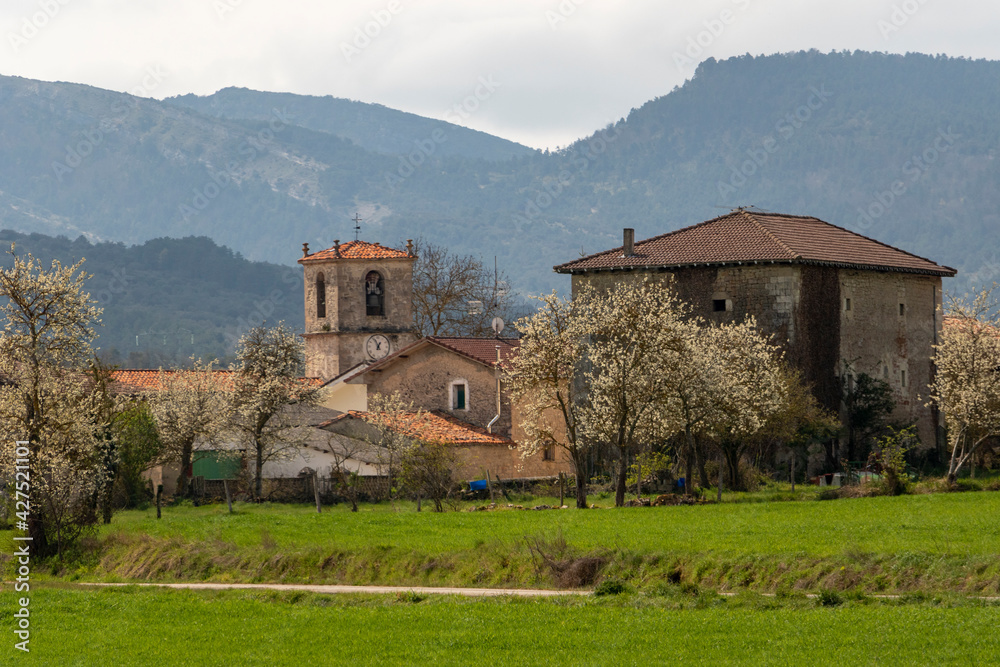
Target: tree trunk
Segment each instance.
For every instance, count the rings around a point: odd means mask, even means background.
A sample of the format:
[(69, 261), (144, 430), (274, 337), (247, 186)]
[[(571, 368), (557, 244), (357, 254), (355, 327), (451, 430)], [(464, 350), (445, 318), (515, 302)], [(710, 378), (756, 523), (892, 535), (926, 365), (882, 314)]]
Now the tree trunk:
[(717, 502), (721, 503), (722, 499), (723, 479), (723, 456), (721, 450), (720, 452), (718, 463), (719, 467), (718, 476)]
[(689, 428), (687, 428), (686, 431), (687, 446), (686, 467), (686, 474), (684, 486), (684, 495), (690, 495), (690, 489), (693, 471), (694, 442), (694, 438)]
[(193, 449), (193, 443), (185, 443), (182, 448), (180, 465), (181, 469), (177, 484), (177, 497), (182, 498), (187, 497), (189, 490), (189, 475), (192, 467)]
[(699, 475), (700, 484), (702, 488), (709, 488), (711, 485), (705, 467), (705, 461), (700, 448), (696, 445), (694, 449), (695, 457)]
[(792, 449), (791, 456), (790, 476), (791, 482), (791, 489), (793, 493), (795, 490), (795, 468), (796, 458), (795, 451)]
[(587, 509), (586, 476), (586, 453), (578, 449), (569, 449), (575, 470), (576, 505), (577, 509)]
[(262, 475), (263, 453), (263, 447), (258, 438), (255, 438), (255, 452), (256, 456), (255, 483), (254, 487), (255, 499), (260, 503), (262, 496)]
[(742, 481), (739, 477), (739, 464), (740, 454), (737, 449), (723, 448), (723, 450), (728, 467), (728, 476), (730, 481), (729, 488), (734, 491), (740, 491), (744, 490)]
[(615, 502), (615, 507), (621, 507), (624, 505), (627, 477), (627, 450), (621, 447), (620, 463), (616, 487)]

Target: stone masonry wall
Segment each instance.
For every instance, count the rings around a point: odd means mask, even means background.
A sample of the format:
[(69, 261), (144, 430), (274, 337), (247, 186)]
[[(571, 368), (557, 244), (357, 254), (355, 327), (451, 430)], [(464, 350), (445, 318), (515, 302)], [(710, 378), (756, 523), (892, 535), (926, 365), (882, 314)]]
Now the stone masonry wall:
[(934, 415), (926, 405), (932, 373), (931, 357), (940, 329), (941, 279), (937, 277), (898, 273), (885, 273), (841, 269), (840, 273), (841, 293), (841, 332), (840, 347), (841, 373), (849, 363), (855, 373), (863, 372), (888, 382), (893, 389), (897, 407), (892, 419), (905, 423), (916, 423), (923, 448), (937, 446), (937, 438)]
[[(427, 410), (443, 410), (466, 422), (485, 428), (496, 414), (496, 382), (494, 369), (432, 344), (416, 351), (407, 359), (388, 364), (380, 373), (368, 372), (363, 380), (368, 383), (369, 398), (375, 393), (389, 394), (397, 390), (405, 402)], [(465, 380), (467, 384), (466, 410), (450, 410), (450, 386), (457, 380)], [(494, 434), (510, 437), (511, 422), (509, 400), (503, 394), (501, 404), (501, 418), (493, 429)]]
[[(369, 336), (375, 333), (385, 333), (390, 339), (391, 353), (417, 340), (413, 330), (412, 303), (412, 258), (368, 260), (344, 259), (304, 264), (304, 290), (307, 375), (329, 379), (367, 359), (365, 344)], [(385, 294), (385, 316), (367, 316), (365, 299), (365, 278), (369, 271), (378, 271), (383, 278)], [(326, 300), (326, 317), (317, 317), (317, 299), (316, 278), (321, 271), (324, 277)]]

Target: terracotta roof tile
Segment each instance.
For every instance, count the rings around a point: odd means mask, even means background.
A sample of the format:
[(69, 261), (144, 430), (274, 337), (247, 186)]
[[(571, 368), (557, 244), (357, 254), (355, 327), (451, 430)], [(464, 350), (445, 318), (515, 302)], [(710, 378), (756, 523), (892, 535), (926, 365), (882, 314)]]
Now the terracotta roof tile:
[(506, 362), (515, 357), (520, 343), (519, 339), (506, 338), (430, 337), (423, 338), (375, 362), (353, 367), (339, 376), (328, 381), (328, 385), (341, 381), (350, 381), (369, 372), (378, 370), (398, 360), (407, 358), (418, 349), (429, 344), (434, 344), (488, 366), (496, 367), (496, 345), (500, 345), (501, 361)]
[(442, 346), (465, 355), (490, 366), (496, 366), (497, 360), (497, 346), (500, 346), (500, 355), (501, 361), (507, 361), (516, 355), (520, 343), (519, 339), (459, 337), (443, 337), (433, 336), (429, 339)]
[[(148, 391), (159, 391), (161, 387), (160, 379), (161, 369), (122, 369), (113, 371), (111, 375), (114, 382), (114, 391), (121, 393)], [(224, 385), (231, 386), (233, 371), (225, 370), (215, 370), (214, 373), (223, 381)], [(322, 380), (318, 378), (304, 378), (302, 379), (312, 386), (321, 386)], [(170, 370), (162, 370), (163, 375), (170, 375), (176, 371)]]
[(726, 215), (695, 225), (635, 243), (633, 256), (624, 257), (622, 246), (554, 267), (557, 272), (570, 273), (615, 269), (765, 262), (819, 264), (845, 266), (884, 271), (898, 271), (948, 276), (955, 275), (955, 270), (813, 217), (785, 215), (739, 209)]
[(326, 261), (340, 259), (416, 259), (405, 251), (391, 248), (375, 243), (371, 243), (363, 241), (350, 241), (339, 246), (339, 256), (335, 246), (309, 255), (298, 260), (299, 263), (307, 263), (315, 261)]
[[(484, 429), (458, 419), (442, 411), (407, 412), (400, 413), (398, 427), (392, 428), (409, 437), (430, 442), (440, 442), (450, 444), (481, 444), (510, 446), (513, 442), (508, 439), (489, 433)], [(346, 419), (360, 419), (371, 422), (371, 413), (358, 411), (351, 411), (322, 423), (318, 427), (325, 427)]]

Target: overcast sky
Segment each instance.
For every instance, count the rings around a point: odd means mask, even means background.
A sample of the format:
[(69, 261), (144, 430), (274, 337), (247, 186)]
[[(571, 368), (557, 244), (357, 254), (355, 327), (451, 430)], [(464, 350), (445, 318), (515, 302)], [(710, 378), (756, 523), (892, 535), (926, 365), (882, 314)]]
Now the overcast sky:
[(159, 98), (185, 93), (208, 94), (227, 86), (354, 99), (452, 121), (539, 148), (563, 146), (627, 114), (630, 109), (665, 94), (691, 76), (699, 60), (810, 49), (937, 53), (1000, 60), (1000, 6), (987, 0), (843, 0), (837, 2), (792, 0), (712, 0), (701, 2), (656, 0), (11, 0), (0, 2), (0, 74), (82, 83)]

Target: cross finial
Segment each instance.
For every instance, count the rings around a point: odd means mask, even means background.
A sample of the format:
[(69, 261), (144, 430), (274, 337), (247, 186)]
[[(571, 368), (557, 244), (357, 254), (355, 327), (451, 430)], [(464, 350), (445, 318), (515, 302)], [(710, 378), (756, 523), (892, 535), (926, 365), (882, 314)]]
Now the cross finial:
[(360, 228), (361, 219), (357, 211), (355, 217), (352, 219), (355, 224), (354, 230), (355, 232), (355, 240), (358, 241), (359, 239), (359, 235), (361, 227)]

